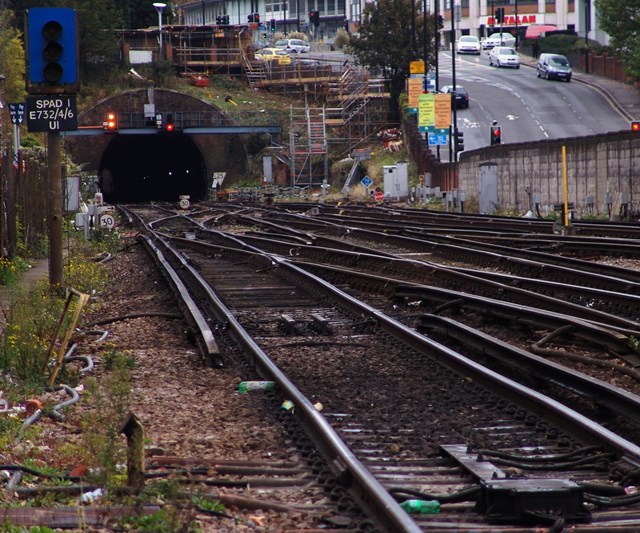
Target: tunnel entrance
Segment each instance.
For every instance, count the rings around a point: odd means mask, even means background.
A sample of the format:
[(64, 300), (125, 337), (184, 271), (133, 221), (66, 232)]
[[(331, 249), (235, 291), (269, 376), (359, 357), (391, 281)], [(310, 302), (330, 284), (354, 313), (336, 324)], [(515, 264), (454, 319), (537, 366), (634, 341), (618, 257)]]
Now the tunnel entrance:
[(130, 203), (152, 201), (178, 201), (181, 195), (189, 195), (192, 201), (207, 199), (208, 189), (207, 171), (205, 161), (199, 148), (190, 136), (179, 132), (173, 132), (169, 134), (158, 133), (141, 135), (128, 135), (116, 134), (106, 148), (100, 163), (98, 175), (99, 185), (105, 201), (109, 203)]

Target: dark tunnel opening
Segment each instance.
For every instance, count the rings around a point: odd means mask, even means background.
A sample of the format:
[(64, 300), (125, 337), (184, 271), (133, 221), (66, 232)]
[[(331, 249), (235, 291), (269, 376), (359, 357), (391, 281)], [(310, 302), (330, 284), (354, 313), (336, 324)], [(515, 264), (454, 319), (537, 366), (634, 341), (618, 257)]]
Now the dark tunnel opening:
[(105, 149), (99, 168), (99, 185), (106, 203), (130, 203), (150, 201), (178, 201), (181, 195), (189, 195), (192, 201), (207, 199), (208, 185), (205, 161), (199, 148), (190, 136), (177, 132), (168, 134), (126, 135), (116, 135)]

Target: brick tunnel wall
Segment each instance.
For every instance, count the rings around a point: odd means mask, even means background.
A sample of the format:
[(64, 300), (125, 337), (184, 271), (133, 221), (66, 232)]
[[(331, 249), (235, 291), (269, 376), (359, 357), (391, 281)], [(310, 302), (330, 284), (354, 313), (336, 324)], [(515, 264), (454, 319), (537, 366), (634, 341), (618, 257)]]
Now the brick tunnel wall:
[(467, 201), (479, 196), (479, 165), (493, 163), (497, 165), (499, 210), (523, 213), (530, 209), (531, 195), (539, 195), (541, 215), (552, 213), (554, 205), (564, 201), (564, 185), (562, 145), (566, 151), (567, 194), (568, 202), (574, 202), (576, 213), (581, 216), (590, 213), (587, 198), (593, 198), (593, 215), (608, 215), (608, 201), (613, 203), (614, 207), (625, 197), (628, 201), (628, 211), (637, 215), (640, 211), (640, 137), (637, 133), (623, 131), (615, 133), (564, 139), (500, 145), (462, 153), (458, 164), (459, 188), (465, 192)]
[[(237, 135), (198, 134), (191, 136), (202, 153), (207, 170), (208, 179), (210, 184), (213, 172), (227, 171), (226, 183), (237, 181), (244, 176), (248, 160), (243, 139)], [(99, 102), (79, 115), (78, 126), (93, 126), (101, 127), (107, 112), (112, 111), (119, 113), (144, 113), (144, 105), (149, 103), (149, 93), (145, 88), (121, 93)], [(87, 136), (70, 136), (65, 139), (65, 148), (76, 162), (83, 164), (86, 171), (98, 171), (103, 152), (112, 138), (110, 134), (100, 134)], [(157, 111), (203, 112), (209, 113), (219, 110), (207, 102), (186, 94), (166, 89), (153, 89), (153, 98)]]

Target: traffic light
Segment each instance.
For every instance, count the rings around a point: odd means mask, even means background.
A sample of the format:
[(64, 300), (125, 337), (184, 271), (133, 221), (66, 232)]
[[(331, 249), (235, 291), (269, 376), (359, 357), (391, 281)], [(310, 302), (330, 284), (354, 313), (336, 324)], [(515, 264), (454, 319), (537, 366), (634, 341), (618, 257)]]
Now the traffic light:
[(270, 19), (270, 30), (271, 32), (275, 32), (276, 30), (276, 19)]
[(444, 25), (444, 19), (442, 15), (438, 15), (437, 18), (437, 28), (439, 29), (443, 29)]
[(464, 151), (464, 136), (463, 132), (459, 130), (456, 127), (454, 135), (454, 140), (455, 152), (458, 153)]
[(640, 121), (632, 121), (631, 124), (631, 130), (635, 132), (640, 132)]
[(504, 23), (504, 15), (505, 11), (504, 8), (500, 7), (502, 8), (497, 8), (495, 11), (495, 18), (500, 24)]
[(117, 114), (114, 112), (108, 112), (103, 123), (103, 127), (105, 131), (110, 132), (117, 131), (118, 127), (117, 118)]
[(229, 15), (224, 15), (223, 18), (223, 24), (228, 25), (229, 25), (230, 21), (230, 19)]
[(320, 22), (320, 15), (319, 11), (315, 10), (309, 12), (309, 22), (314, 26), (319, 26)]
[(501, 126), (496, 125), (492, 125), (494, 126), (491, 126), (491, 145), (501, 144), (502, 142), (501, 131)]
[(254, 14), (252, 13), (250, 14), (249, 14), (247, 18), (248, 18), (248, 22), (254, 22)]
[(349, 32), (349, 20), (347, 19), (345, 19), (343, 24), (344, 26), (345, 31)]
[(78, 88), (78, 44), (76, 11), (70, 8), (32, 8), (27, 10), (27, 55), (29, 91), (35, 93), (75, 93)]
[(260, 23), (260, 15), (258, 13), (254, 13), (254, 22), (259, 23)]

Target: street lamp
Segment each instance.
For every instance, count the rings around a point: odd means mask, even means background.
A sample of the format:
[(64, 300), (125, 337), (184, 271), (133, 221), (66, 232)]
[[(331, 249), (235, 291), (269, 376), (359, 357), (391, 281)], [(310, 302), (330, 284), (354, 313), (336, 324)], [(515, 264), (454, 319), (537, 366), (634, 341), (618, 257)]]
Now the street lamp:
[(158, 13), (159, 21), (159, 57), (162, 58), (163, 52), (162, 28), (162, 12), (167, 7), (165, 3), (156, 2), (152, 4)]

